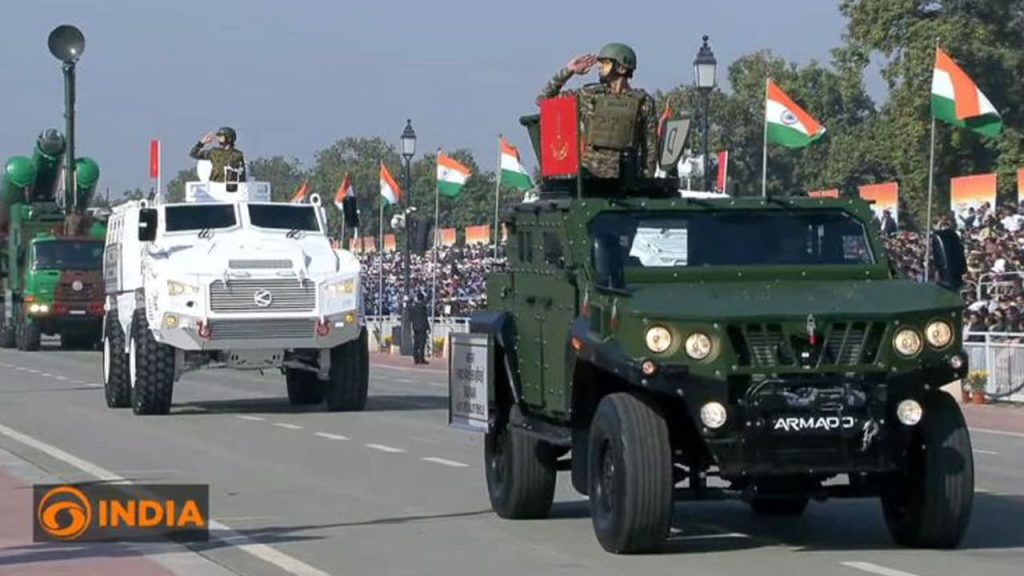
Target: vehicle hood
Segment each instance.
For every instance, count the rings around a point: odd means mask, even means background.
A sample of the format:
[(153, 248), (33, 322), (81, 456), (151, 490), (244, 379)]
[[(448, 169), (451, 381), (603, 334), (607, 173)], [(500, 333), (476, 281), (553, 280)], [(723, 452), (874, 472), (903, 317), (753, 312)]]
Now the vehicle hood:
[(711, 282), (664, 285), (643, 285), (634, 288), (628, 306), (634, 314), (651, 318), (698, 320), (713, 322), (727, 320), (762, 320), (794, 318), (804, 318), (809, 314), (822, 317), (881, 319), (917, 314), (949, 312), (965, 306), (959, 295), (933, 284), (925, 284), (902, 280), (847, 281), (801, 281)]
[[(287, 240), (246, 237), (239, 238), (225, 237), (205, 241), (176, 243), (170, 240), (148, 248), (147, 253), (155, 265), (181, 271), (186, 274), (211, 275), (222, 275), (229, 271), (236, 272), (248, 271), (255, 275), (263, 276), (277, 272), (300, 271), (306, 276), (330, 274), (340, 271), (343, 260), (323, 238)], [(289, 268), (270, 268), (250, 265), (255, 261), (286, 260), (292, 264)]]

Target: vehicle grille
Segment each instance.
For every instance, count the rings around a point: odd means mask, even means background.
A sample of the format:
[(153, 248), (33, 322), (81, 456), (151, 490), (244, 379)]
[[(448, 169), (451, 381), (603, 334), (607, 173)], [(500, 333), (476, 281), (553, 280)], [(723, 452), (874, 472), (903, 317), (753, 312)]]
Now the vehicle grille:
[(211, 341), (303, 338), (312, 337), (315, 333), (315, 321), (310, 319), (266, 319), (244, 320), (210, 319)]
[[(232, 279), (227, 284), (221, 279), (210, 284), (210, 307), (213, 312), (246, 312), (261, 313), (311, 311), (316, 307), (316, 286), (311, 280), (303, 280), (301, 284), (295, 279)], [(255, 295), (262, 290), (269, 291), (272, 298), (269, 306), (261, 307), (257, 305)]]
[(83, 281), (82, 289), (78, 291), (73, 290), (73, 281), (61, 281), (56, 286), (54, 292), (54, 301), (59, 302), (72, 304), (79, 303), (86, 303), (102, 299), (101, 287), (98, 283), (91, 281)]
[(836, 366), (852, 366), (870, 364), (875, 361), (885, 328), (885, 323), (859, 322), (834, 322), (815, 332), (816, 340), (812, 346), (806, 329), (779, 324), (752, 324), (729, 327), (729, 336), (739, 358), (739, 365), (755, 367), (790, 367), (813, 368)]
[(230, 268), (235, 269), (290, 269), (292, 266), (292, 261), (285, 259), (231, 259), (228, 263)]

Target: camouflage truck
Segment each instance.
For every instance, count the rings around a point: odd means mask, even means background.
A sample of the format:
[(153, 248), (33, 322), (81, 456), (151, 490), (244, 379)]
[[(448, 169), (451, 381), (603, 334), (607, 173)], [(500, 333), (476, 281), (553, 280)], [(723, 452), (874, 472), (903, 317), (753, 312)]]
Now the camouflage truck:
[(962, 343), (960, 288), (965, 267), (963, 249), (955, 232), (938, 233), (931, 239), (940, 283), (916, 283), (898, 275), (872, 222), (872, 208), (861, 199), (684, 197), (672, 180), (637, 180), (627, 187), (602, 182), (546, 180), (539, 188), (536, 201), (513, 206), (502, 216), (508, 231), (508, 269), (487, 276), (487, 309), (472, 316), (470, 333), (453, 338), (450, 363), (450, 425), (484, 433), (486, 478), (492, 508), (503, 519), (540, 518), (550, 513), (557, 471), (569, 471), (574, 489), (589, 497), (593, 528), (603, 549), (620, 554), (659, 550), (668, 538), (675, 500), (742, 498), (758, 516), (801, 515), (812, 498), (878, 497), (892, 538), (912, 547), (952, 547), (959, 543), (969, 522), (974, 486), (971, 441), (959, 406), (941, 387), (965, 376), (968, 366)]

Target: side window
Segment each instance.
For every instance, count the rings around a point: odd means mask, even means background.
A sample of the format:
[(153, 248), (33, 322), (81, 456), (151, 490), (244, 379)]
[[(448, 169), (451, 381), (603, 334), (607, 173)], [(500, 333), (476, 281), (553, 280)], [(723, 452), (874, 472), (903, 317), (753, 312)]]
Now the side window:
[(547, 265), (560, 268), (564, 268), (564, 261), (561, 241), (558, 234), (552, 231), (544, 231), (543, 236), (544, 260)]

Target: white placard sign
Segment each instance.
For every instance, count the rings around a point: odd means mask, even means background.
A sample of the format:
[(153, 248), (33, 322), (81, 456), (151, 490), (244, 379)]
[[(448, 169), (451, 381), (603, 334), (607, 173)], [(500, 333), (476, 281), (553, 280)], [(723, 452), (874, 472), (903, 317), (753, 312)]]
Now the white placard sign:
[(477, 432), (487, 432), (489, 427), (489, 391), (493, 381), (491, 336), (484, 334), (462, 333), (453, 333), (451, 343), (451, 356), (449, 374), (449, 423), (451, 427)]

